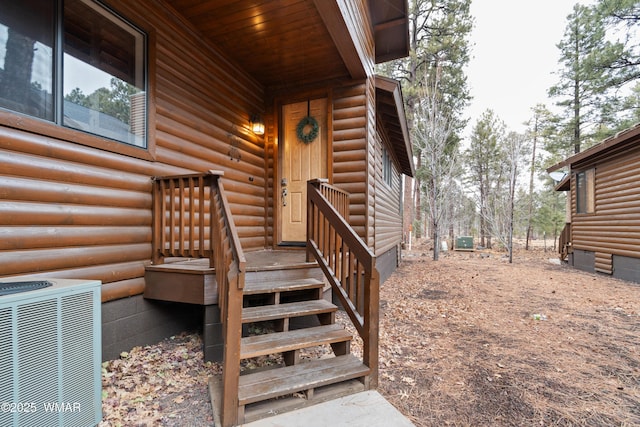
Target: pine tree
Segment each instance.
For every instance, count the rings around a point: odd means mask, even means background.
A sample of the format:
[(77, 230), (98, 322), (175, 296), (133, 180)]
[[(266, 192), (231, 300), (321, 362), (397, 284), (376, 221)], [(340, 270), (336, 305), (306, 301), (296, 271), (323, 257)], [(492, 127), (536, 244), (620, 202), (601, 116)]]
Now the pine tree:
[(599, 49), (603, 49), (605, 41), (605, 28), (599, 16), (590, 8), (576, 3), (572, 12), (567, 18), (567, 25), (562, 41), (557, 45), (561, 54), (560, 61), (559, 82), (549, 89), (549, 95), (560, 99), (556, 104), (564, 109), (564, 126), (570, 135), (574, 153), (579, 153), (585, 141), (589, 136), (586, 126), (600, 122), (599, 109), (603, 102), (602, 98), (607, 87), (605, 70), (594, 66), (594, 59), (591, 53)]
[(500, 148), (500, 141), (504, 137), (505, 129), (504, 122), (498, 118), (492, 110), (486, 110), (476, 124), (472, 131), (470, 147), (465, 151), (465, 162), (468, 168), (468, 181), (477, 188), (477, 203), (480, 215), (480, 245), (491, 249), (491, 238), (488, 221), (489, 216), (495, 202), (494, 193), (500, 192), (502, 185), (503, 163)]
[[(416, 117), (416, 110), (420, 108), (421, 95), (429, 87), (434, 87), (436, 79), (441, 101), (442, 114), (450, 118), (451, 131), (447, 143), (454, 152), (460, 141), (460, 135), (466, 124), (462, 114), (470, 99), (464, 68), (469, 60), (469, 44), (467, 39), (473, 26), (473, 20), (470, 14), (470, 0), (409, 0), (410, 52), (409, 57), (392, 62), (378, 68), (379, 73), (398, 79), (402, 82), (408, 120), (410, 129), (417, 127), (420, 119)], [(422, 230), (422, 200), (425, 196), (420, 190), (426, 188), (421, 181), (421, 177), (417, 175), (414, 186), (410, 180), (405, 180), (405, 189), (414, 188), (412, 197), (405, 197), (405, 211), (414, 213), (414, 229), (417, 236), (424, 235), (427, 230)], [(421, 142), (414, 139), (413, 151), (417, 159), (416, 170), (422, 170), (422, 163)]]

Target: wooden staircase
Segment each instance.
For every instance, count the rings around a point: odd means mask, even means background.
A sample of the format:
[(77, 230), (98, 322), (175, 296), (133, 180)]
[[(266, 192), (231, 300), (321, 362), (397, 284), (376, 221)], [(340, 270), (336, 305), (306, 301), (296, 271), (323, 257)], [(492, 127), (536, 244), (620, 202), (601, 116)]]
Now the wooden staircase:
[[(379, 279), (375, 255), (349, 224), (349, 194), (321, 179), (309, 181), (307, 185), (307, 232), (306, 251), (295, 251), (298, 262), (269, 261), (254, 269), (256, 252), (244, 253), (219, 172), (211, 171), (206, 173), (153, 178), (153, 213), (152, 266), (148, 267), (145, 288), (145, 297), (205, 305), (205, 358), (216, 354), (213, 337), (221, 337), (222, 376), (209, 382), (217, 425), (232, 427), (259, 418), (378, 386), (378, 339)], [(325, 283), (333, 299), (338, 300), (363, 343), (361, 358), (350, 354), (352, 335), (335, 323), (337, 307), (324, 298)], [(186, 258), (189, 268), (166, 265), (171, 258)], [(309, 357), (309, 350), (320, 348), (328, 350), (319, 357)], [(219, 334), (214, 333), (214, 325), (208, 322), (219, 316)], [(268, 355), (274, 363), (250, 362)]]
[[(322, 274), (318, 266), (285, 266), (267, 271), (248, 271), (244, 290), (242, 315), (243, 333), (240, 352), (241, 370), (238, 393), (238, 425), (247, 422), (310, 405), (362, 390), (367, 388), (370, 369), (362, 363), (361, 359), (350, 354), (350, 343), (353, 337), (344, 327), (335, 323), (338, 307), (324, 298)], [(220, 378), (210, 382), (214, 411), (218, 410), (222, 391)], [(264, 364), (265, 356), (270, 363)]]

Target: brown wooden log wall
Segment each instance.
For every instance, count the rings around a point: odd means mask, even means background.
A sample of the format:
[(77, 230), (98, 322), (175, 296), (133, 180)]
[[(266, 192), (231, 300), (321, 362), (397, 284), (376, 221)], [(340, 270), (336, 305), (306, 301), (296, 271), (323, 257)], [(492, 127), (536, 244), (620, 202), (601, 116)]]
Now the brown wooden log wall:
[(278, 109), (273, 107), (265, 119), (265, 133), (266, 137), (265, 148), (266, 162), (265, 166), (266, 186), (266, 200), (265, 223), (265, 242), (267, 247), (272, 247), (276, 244), (275, 240), (275, 215), (276, 209), (275, 202), (276, 198), (275, 189), (277, 185), (276, 178), (276, 173), (278, 154), (278, 147), (276, 135), (278, 130), (275, 124), (278, 120), (278, 116), (272, 112)]
[(357, 234), (363, 238), (366, 234), (367, 214), (367, 183), (368, 158), (367, 147), (367, 111), (369, 107), (367, 95), (367, 83), (362, 83), (353, 86), (337, 88), (333, 94), (333, 184), (350, 193), (350, 222)]
[(98, 279), (103, 282), (103, 301), (141, 293), (144, 287), (144, 267), (151, 257), (151, 176), (207, 171), (211, 169), (224, 170), (225, 185), (243, 247), (247, 250), (265, 247), (265, 193), (267, 189), (264, 142), (248, 131), (248, 118), (253, 113), (264, 110), (262, 88), (199, 38), (186, 22), (175, 18), (174, 13), (164, 2), (156, 0), (111, 0), (108, 4), (125, 17), (152, 34), (151, 58), (155, 58), (155, 74), (151, 76), (155, 83), (156, 116), (155, 149), (146, 159), (93, 148), (82, 143), (86, 136), (80, 132), (65, 132), (72, 141), (65, 141), (47, 135), (60, 135), (54, 124), (38, 125), (38, 133), (21, 125), (22, 121), (17, 116), (14, 127), (0, 126), (0, 277), (20, 275)]
[(371, 77), (367, 79), (366, 93), (367, 95), (367, 184), (367, 211), (365, 237), (365, 241), (372, 250), (375, 245), (375, 226), (377, 191), (376, 174), (376, 170), (380, 163), (381, 159), (376, 156), (378, 144), (378, 135), (376, 131), (376, 102), (375, 79)]
[[(378, 136), (376, 150), (376, 170), (375, 177), (376, 181), (375, 218), (375, 246), (374, 251), (376, 256), (380, 256), (401, 243), (402, 239), (402, 221), (401, 202), (402, 180), (397, 161), (392, 161), (392, 179), (390, 187), (384, 180), (382, 159), (383, 157), (382, 151), (385, 146), (389, 154), (393, 159), (393, 151), (382, 134), (378, 131)], [(383, 129), (378, 123), (378, 130)]]
[(345, 87), (336, 88), (333, 92), (332, 130), (333, 140), (333, 179), (332, 183), (350, 193), (350, 222), (357, 234), (372, 248), (374, 244), (373, 238), (375, 191), (375, 153), (376, 137), (375, 133), (376, 117), (375, 113), (374, 46), (374, 41), (367, 0), (339, 0), (339, 6), (348, 20), (347, 24), (350, 28), (368, 77), (362, 82)]
[[(575, 174), (572, 178), (571, 187), (572, 211), (572, 236), (574, 249), (594, 252), (596, 257), (596, 270), (611, 274), (611, 255), (620, 255), (629, 257), (640, 258), (640, 148), (626, 153), (623, 157), (617, 156), (595, 166), (595, 214), (576, 214), (576, 199)], [(581, 165), (579, 169), (574, 169), (572, 173), (593, 167), (594, 165)]]
[(346, 23), (350, 28), (352, 34), (355, 38), (357, 48), (360, 52), (360, 56), (364, 63), (365, 71), (369, 76), (373, 75), (374, 69), (374, 61), (375, 53), (374, 36), (372, 30), (372, 26), (369, 13), (369, 0), (340, 0), (339, 4), (344, 16), (348, 17), (349, 22)]

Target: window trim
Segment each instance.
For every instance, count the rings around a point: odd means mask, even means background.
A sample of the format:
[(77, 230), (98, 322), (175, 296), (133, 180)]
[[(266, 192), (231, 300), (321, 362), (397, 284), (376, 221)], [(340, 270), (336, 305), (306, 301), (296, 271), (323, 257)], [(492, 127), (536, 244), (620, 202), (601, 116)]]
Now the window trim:
[[(595, 168), (590, 168), (575, 173), (575, 185), (576, 207), (576, 215), (591, 215), (595, 214)], [(580, 192), (579, 181), (584, 178), (584, 193)], [(581, 209), (582, 202), (584, 202), (584, 207)], [(585, 200), (581, 200), (584, 196)]]
[[(156, 32), (147, 25), (141, 25), (99, 0), (92, 0), (126, 22), (138, 28), (146, 34), (147, 43), (145, 57), (147, 92), (147, 142), (147, 147), (140, 147), (68, 127), (57, 121), (60, 113), (58, 105), (54, 105), (54, 122), (15, 111), (0, 108), (0, 125), (17, 129), (23, 131), (112, 152), (146, 160), (156, 160), (156, 102), (155, 98), (156, 88)], [(62, 78), (60, 61), (56, 59), (54, 63), (54, 89), (61, 95)], [(61, 28), (58, 22), (56, 23), (55, 57), (61, 54), (62, 45)], [(58, 2), (58, 8), (62, 8), (62, 2)]]
[(390, 189), (393, 185), (394, 171), (394, 162), (390, 152), (384, 144), (382, 144), (382, 180)]

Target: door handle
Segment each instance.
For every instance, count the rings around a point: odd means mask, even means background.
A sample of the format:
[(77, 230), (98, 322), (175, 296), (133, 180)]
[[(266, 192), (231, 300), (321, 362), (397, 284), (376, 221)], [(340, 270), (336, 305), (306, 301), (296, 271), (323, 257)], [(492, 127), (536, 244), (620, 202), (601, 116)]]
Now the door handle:
[(288, 193), (287, 188), (283, 187), (282, 190), (282, 204), (283, 206), (287, 206), (287, 203), (286, 198)]

